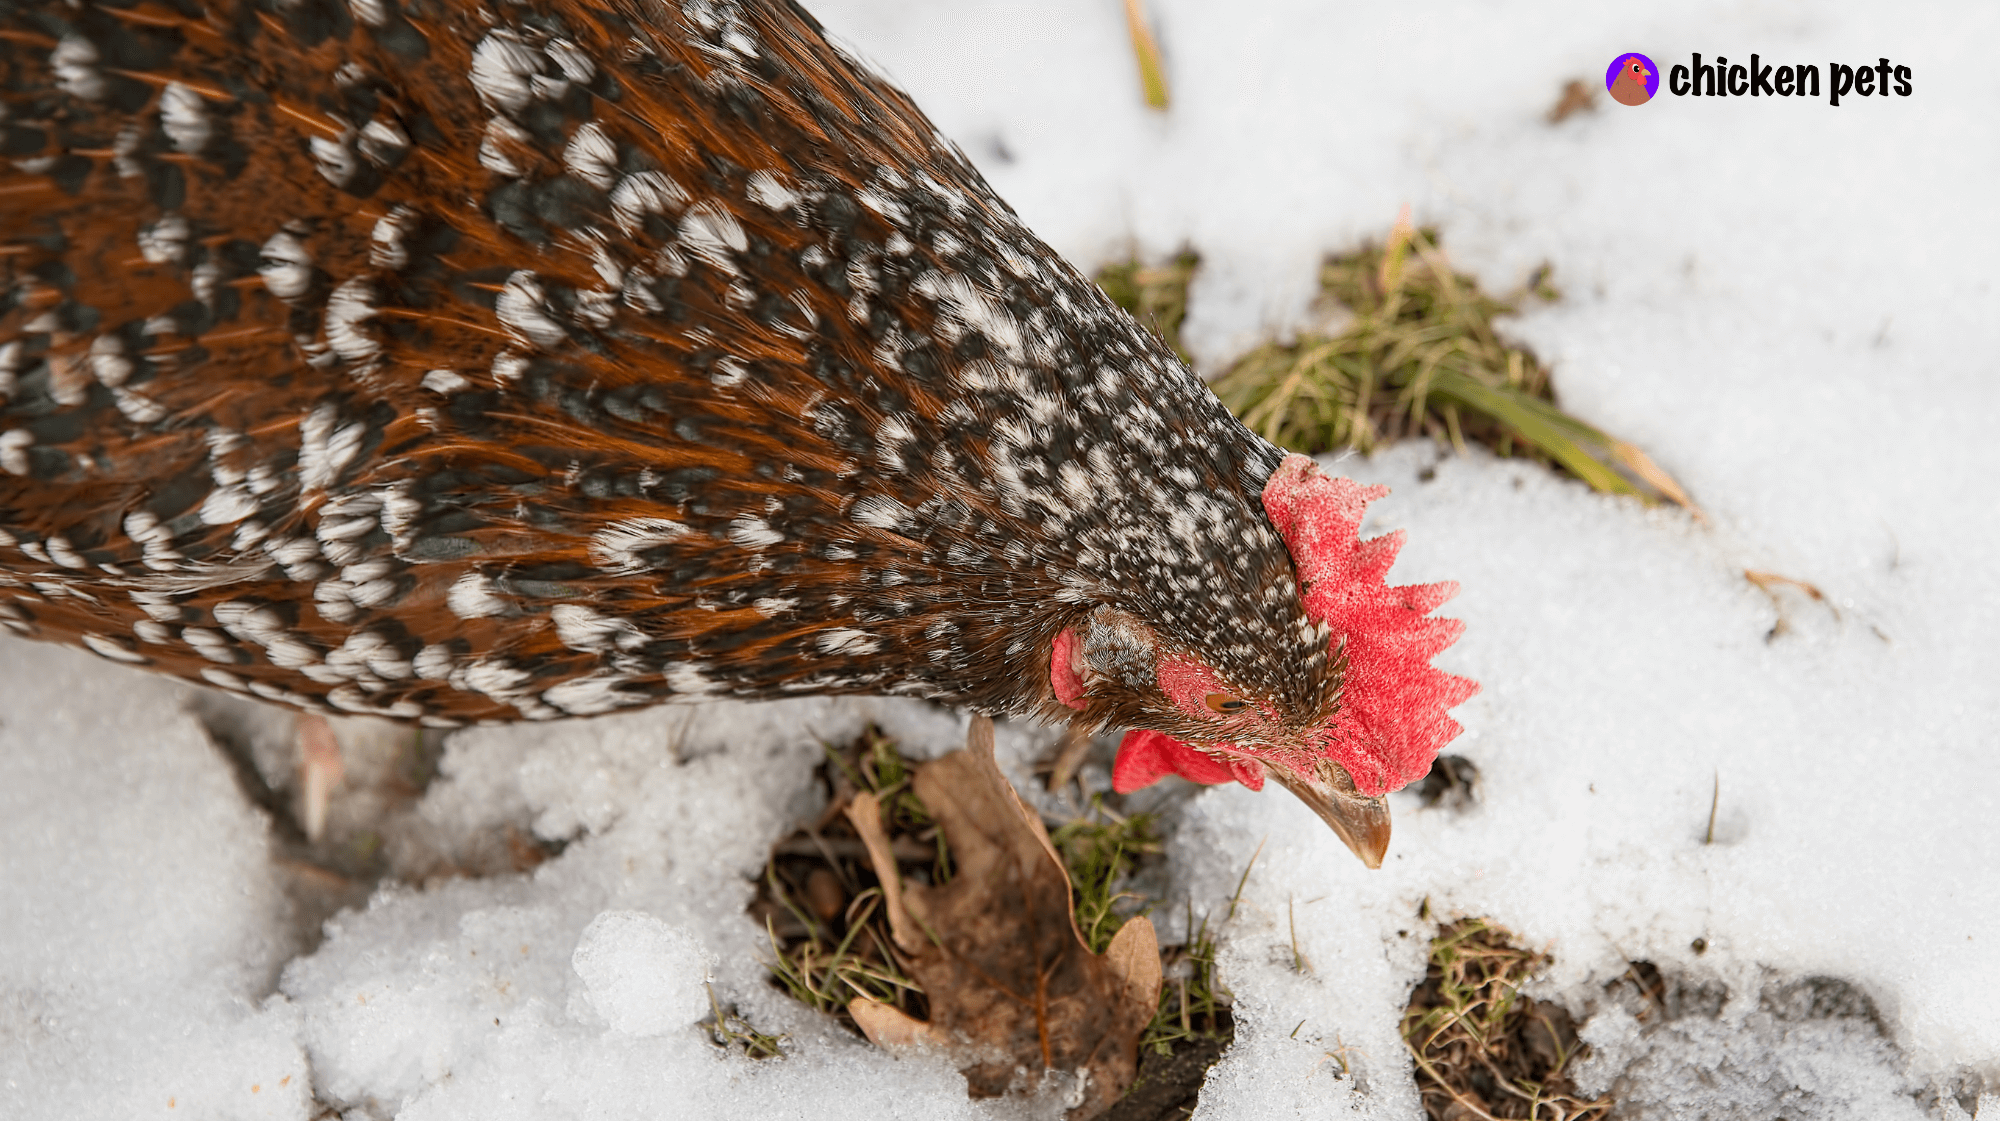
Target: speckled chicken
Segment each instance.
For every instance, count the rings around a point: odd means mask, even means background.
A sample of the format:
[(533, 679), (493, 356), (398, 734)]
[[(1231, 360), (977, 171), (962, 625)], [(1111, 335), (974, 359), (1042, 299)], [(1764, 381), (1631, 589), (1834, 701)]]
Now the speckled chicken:
[(1277, 779), (1307, 799), (1372, 864), (1388, 838), (1380, 794), (1420, 776), (1457, 727), (1444, 712), (1474, 688), (1429, 666), (1458, 624), (1428, 616), (1450, 587), (1385, 588), (1397, 539), (1355, 539), (1367, 491), (1258, 440), (1161, 344), (1038, 241), (907, 99), (836, 51), (796, 5), (698, 0), (0, 0), (0, 621), (13, 631), (310, 710), (377, 714), (438, 725), (599, 713), (677, 698), (892, 692), (1000, 713), (1136, 729), (1118, 763), (1121, 788), (1173, 771), (1201, 781)]

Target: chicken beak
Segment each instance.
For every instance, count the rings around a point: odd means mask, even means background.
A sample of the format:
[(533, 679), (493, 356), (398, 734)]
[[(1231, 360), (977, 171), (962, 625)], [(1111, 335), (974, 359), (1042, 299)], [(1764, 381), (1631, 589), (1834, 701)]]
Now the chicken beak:
[(1368, 797), (1353, 790), (1344, 773), (1307, 778), (1281, 766), (1266, 766), (1267, 774), (1293, 793), (1327, 823), (1344, 844), (1370, 869), (1379, 868), (1390, 842), (1391, 822), (1386, 798)]

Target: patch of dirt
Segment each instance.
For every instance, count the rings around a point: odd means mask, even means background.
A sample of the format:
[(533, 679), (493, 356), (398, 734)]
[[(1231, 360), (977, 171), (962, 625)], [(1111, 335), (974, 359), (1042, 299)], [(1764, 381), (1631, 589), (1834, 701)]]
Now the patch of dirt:
[(1102, 1115), (1101, 1121), (1181, 1121), (1192, 1116), (1199, 1099), (1199, 1092), (1209, 1069), (1222, 1059), (1229, 1046), (1228, 1036), (1196, 1036), (1164, 1056), (1151, 1048), (1143, 1053), (1138, 1079), (1123, 1098)]

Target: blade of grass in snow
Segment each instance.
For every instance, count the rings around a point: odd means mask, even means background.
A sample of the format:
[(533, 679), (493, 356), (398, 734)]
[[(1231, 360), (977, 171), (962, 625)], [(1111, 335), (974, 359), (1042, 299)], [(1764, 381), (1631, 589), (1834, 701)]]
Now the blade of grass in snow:
[(1128, 27), (1139, 71), (1145, 103), (1151, 108), (1164, 111), (1169, 105), (1169, 95), (1160, 51), (1144, 17), (1141, 0), (1126, 0), (1125, 9)]

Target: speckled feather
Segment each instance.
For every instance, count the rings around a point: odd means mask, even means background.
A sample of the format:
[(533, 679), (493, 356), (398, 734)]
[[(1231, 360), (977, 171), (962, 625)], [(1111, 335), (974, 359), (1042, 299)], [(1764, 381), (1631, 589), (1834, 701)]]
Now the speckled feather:
[(1138, 725), (1167, 703), (1153, 690), (1070, 711), (1050, 692), (1050, 643), (1101, 604), (1142, 620), (1161, 649), (1198, 659), (1245, 696), (1320, 717), (1338, 694), (1326, 633), (1304, 616), (1291, 559), (1258, 504), (1281, 453), (1245, 430), (1172, 354), (1037, 240), (908, 100), (828, 45), (812, 18), (790, 4), (423, 0), (146, 0), (130, 3), (0, 2), (0, 625), (185, 677), (314, 709), (375, 713), (442, 724), (593, 713), (681, 697), (884, 692), (933, 697), (987, 711)]

